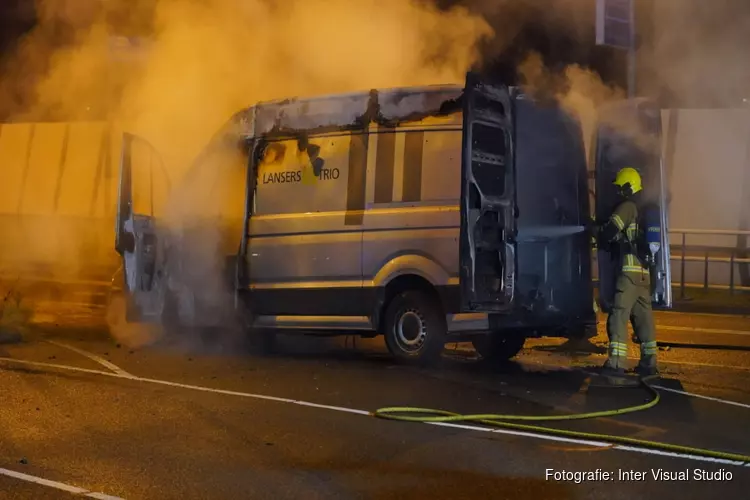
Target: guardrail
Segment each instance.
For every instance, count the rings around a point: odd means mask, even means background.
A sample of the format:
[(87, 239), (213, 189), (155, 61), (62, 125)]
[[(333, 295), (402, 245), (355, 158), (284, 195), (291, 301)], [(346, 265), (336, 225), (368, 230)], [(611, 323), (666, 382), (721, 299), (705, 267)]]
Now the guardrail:
[[(714, 247), (706, 245), (688, 245), (688, 235), (696, 235), (733, 236), (737, 237), (744, 236), (750, 237), (750, 231), (732, 230), (670, 229), (671, 262), (678, 261), (680, 269), (680, 278), (678, 282), (673, 281), (672, 285), (680, 287), (680, 298), (685, 299), (685, 288), (701, 288), (705, 290), (714, 289), (729, 290), (730, 295), (738, 291), (750, 291), (750, 286), (739, 285), (735, 284), (735, 270), (737, 264), (750, 264), (750, 258), (742, 256), (746, 254), (750, 255), (750, 248), (746, 250), (735, 247)], [(709, 263), (718, 263), (729, 264), (729, 276), (728, 284), (709, 284)], [(703, 283), (686, 283), (686, 277), (685, 266), (687, 262), (703, 262)], [(719, 256), (710, 254), (718, 252), (728, 253), (728, 256)], [(674, 243), (675, 239), (671, 235), (678, 235), (679, 244)], [(688, 255), (688, 252), (695, 253), (696, 251), (703, 255)]]

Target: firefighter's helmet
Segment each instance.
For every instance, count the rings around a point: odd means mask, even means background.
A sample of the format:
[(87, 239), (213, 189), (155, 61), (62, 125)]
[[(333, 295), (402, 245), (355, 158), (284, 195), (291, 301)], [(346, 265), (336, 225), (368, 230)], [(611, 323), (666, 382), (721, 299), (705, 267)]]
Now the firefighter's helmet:
[(630, 194), (634, 194), (640, 191), (642, 187), (641, 177), (637, 170), (631, 167), (625, 167), (618, 171), (615, 179), (614, 184)]

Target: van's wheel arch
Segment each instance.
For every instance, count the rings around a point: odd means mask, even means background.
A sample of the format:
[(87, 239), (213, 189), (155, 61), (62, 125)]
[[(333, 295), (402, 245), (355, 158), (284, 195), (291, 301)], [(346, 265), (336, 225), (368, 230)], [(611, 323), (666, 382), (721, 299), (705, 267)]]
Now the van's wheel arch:
[(516, 356), (523, 348), (526, 340), (528, 336), (528, 332), (522, 329), (504, 329), (491, 332), (486, 335), (479, 336), (473, 339), (472, 343), (475, 349), (484, 360), (502, 362), (508, 361)]
[(422, 288), (408, 288), (397, 292), (386, 305), (383, 320), (384, 333), (386, 345), (390, 353), (398, 359), (411, 362), (432, 363), (439, 359), (445, 344), (447, 333), (447, 323), (441, 302), (437, 294)]

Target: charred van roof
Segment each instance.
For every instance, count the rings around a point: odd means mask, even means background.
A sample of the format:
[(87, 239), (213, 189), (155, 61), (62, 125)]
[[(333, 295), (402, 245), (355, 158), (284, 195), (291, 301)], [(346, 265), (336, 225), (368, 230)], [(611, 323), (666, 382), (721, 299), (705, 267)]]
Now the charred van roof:
[(430, 86), (392, 88), (300, 98), (299, 97), (262, 102), (238, 112), (231, 118), (228, 126), (244, 137), (269, 137), (295, 135), (302, 131), (309, 133), (325, 132), (329, 130), (361, 129), (372, 123), (394, 126), (402, 122), (413, 121), (428, 117), (451, 114), (461, 109), (462, 86), (454, 85), (428, 85)]

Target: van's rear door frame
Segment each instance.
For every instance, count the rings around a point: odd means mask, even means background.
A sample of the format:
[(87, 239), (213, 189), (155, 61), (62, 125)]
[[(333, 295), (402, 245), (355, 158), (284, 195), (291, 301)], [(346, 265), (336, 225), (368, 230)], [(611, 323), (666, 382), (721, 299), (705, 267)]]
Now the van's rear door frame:
[(460, 205), (461, 223), (459, 249), (461, 305), (463, 311), (484, 312), (496, 312), (508, 310), (513, 306), (517, 263), (516, 250), (517, 216), (514, 145), (514, 116), (510, 89), (503, 85), (484, 83), (475, 73), (468, 73), (463, 96), (462, 184)]

